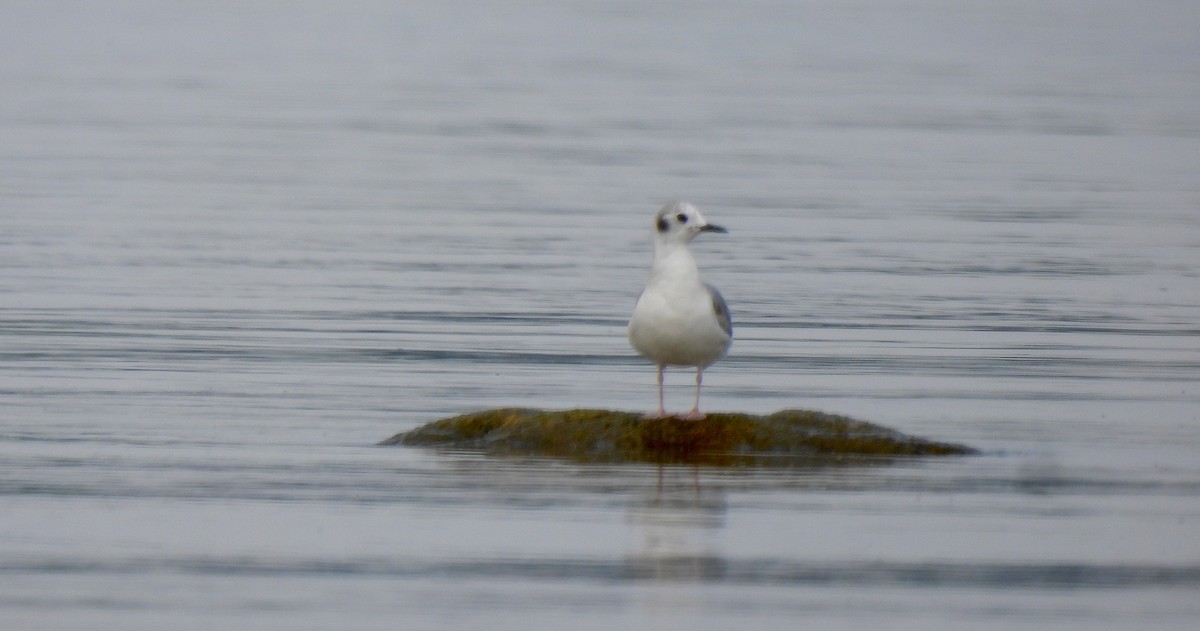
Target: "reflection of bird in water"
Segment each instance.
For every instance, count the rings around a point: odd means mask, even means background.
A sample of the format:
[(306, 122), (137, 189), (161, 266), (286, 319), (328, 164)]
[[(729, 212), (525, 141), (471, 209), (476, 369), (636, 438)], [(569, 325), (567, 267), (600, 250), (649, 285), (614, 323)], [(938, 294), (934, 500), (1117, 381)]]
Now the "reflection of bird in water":
[(686, 471), (681, 468), (665, 468), (660, 466), (658, 484), (653, 495), (638, 498), (632, 503), (628, 518), (629, 522), (636, 525), (641, 536), (641, 548), (629, 558), (629, 568), (634, 577), (664, 580), (709, 580), (722, 577), (725, 572), (725, 562), (715, 550), (711, 538), (725, 523), (726, 502), (723, 493), (702, 490), (698, 483), (698, 471), (692, 468), (686, 480), (674, 482), (665, 479), (665, 473)]

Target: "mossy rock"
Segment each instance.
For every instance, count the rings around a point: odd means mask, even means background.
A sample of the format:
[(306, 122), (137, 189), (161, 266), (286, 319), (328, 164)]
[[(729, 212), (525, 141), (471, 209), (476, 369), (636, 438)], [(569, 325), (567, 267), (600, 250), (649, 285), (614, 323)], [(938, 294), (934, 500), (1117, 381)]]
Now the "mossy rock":
[(817, 411), (784, 410), (763, 416), (737, 413), (711, 413), (703, 420), (693, 421), (674, 418), (644, 419), (637, 413), (592, 409), (553, 411), (518, 408), (500, 408), (441, 419), (384, 440), (379, 445), (415, 445), (479, 451), (492, 454), (545, 456), (595, 462), (620, 462), (693, 463), (719, 466), (748, 465), (793, 465), (799, 463), (827, 463), (910, 456), (961, 455), (975, 453), (974, 449), (961, 445), (923, 440), (878, 425)]

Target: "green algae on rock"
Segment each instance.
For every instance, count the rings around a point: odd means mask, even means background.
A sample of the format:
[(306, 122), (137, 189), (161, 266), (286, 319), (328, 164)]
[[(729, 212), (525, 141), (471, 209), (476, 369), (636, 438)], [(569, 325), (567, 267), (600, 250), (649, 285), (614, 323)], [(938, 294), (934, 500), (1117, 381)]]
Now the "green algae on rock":
[(799, 461), (832, 461), (876, 457), (956, 455), (975, 453), (971, 448), (961, 445), (930, 441), (910, 436), (878, 425), (818, 411), (784, 410), (763, 416), (738, 413), (711, 413), (701, 422), (675, 418), (643, 419), (638, 413), (593, 409), (554, 411), (519, 408), (500, 408), (445, 418), (388, 438), (379, 444), (429, 446), (482, 451), (495, 454), (545, 456), (587, 461), (619, 462), (624, 461), (721, 465), (752, 464), (790, 464)]

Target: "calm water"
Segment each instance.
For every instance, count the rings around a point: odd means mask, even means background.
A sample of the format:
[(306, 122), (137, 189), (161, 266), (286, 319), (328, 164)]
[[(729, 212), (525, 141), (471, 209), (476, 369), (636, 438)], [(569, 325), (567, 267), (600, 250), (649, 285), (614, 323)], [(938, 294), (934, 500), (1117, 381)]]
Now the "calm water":
[[(827, 2), (485, 2), (130, 2), (9, 2), (0, 11), (0, 617), (4, 629), (402, 628), (583, 629), (1065, 629), (1194, 628), (1200, 612), (1200, 12), (1194, 2)], [(653, 407), (653, 370), (627, 348), (623, 328), (649, 264), (649, 217), (664, 200), (686, 197), (732, 233), (696, 242), (704, 273), (730, 300), (737, 328), (731, 356), (706, 373), (709, 409), (820, 408), (983, 449), (984, 456), (873, 467), (774, 471), (602, 466), (375, 447), (374, 442), (434, 418), (495, 405)], [(690, 377), (671, 372), (668, 406), (687, 408)]]

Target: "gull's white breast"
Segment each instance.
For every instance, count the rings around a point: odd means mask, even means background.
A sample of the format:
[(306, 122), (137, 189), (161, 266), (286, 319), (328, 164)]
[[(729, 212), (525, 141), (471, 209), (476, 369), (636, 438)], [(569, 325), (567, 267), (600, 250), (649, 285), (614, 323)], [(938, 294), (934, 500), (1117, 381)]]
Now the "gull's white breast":
[(638, 352), (655, 362), (662, 364), (705, 367), (724, 357), (731, 343), (731, 336), (723, 326), (714, 305), (714, 297), (706, 286), (697, 282), (683, 284), (653, 283), (646, 288), (636, 304), (628, 329), (629, 342)]

